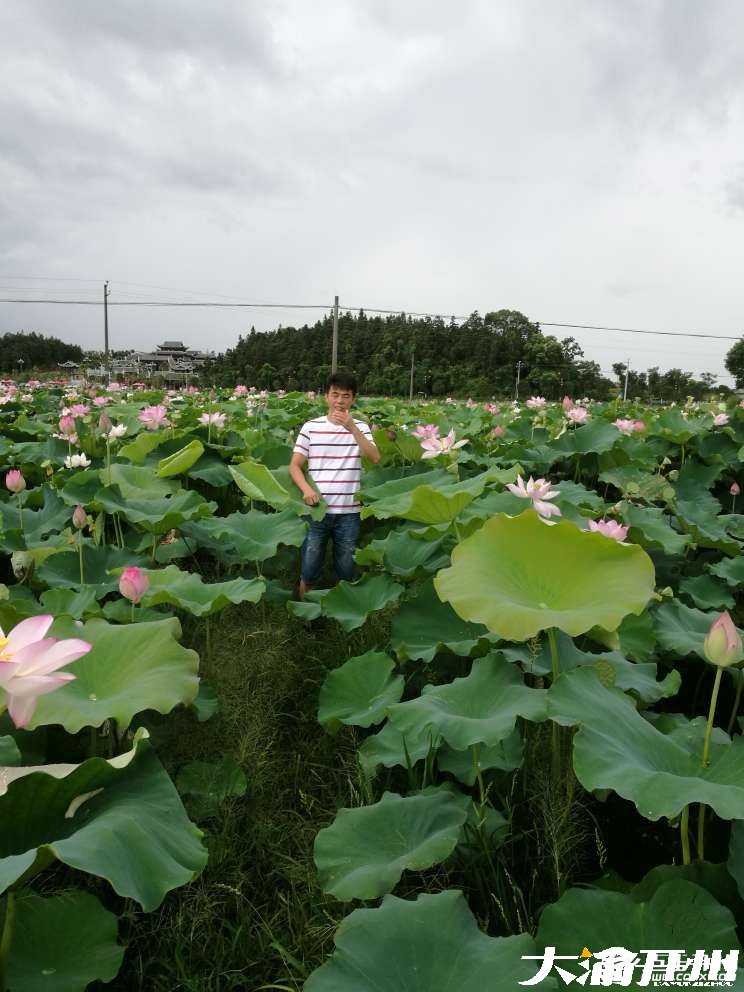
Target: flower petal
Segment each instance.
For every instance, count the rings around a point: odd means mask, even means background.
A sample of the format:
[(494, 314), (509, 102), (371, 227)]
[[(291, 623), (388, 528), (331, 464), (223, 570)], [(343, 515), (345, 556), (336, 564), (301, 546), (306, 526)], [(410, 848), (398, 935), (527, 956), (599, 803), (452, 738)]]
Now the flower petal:
[(31, 645), (13, 658), (19, 667), (15, 678), (42, 675), (46, 675), (61, 668), (89, 652), (92, 648), (91, 643), (78, 639), (68, 639), (57, 641), (53, 639), (47, 639), (36, 645)]
[(7, 652), (12, 655), (29, 645), (42, 639), (52, 624), (54, 619), (52, 615), (41, 615), (27, 618), (13, 628), (8, 636)]

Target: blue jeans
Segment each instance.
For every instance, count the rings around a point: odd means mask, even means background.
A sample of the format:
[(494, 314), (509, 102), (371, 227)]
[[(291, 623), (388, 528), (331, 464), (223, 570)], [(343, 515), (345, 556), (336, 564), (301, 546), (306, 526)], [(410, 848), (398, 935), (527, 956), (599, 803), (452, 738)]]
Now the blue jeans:
[(360, 527), (360, 513), (348, 513), (346, 514), (327, 514), (322, 520), (314, 521), (308, 516), (302, 518), (309, 522), (310, 526), (301, 549), (301, 577), (306, 585), (316, 585), (321, 577), (328, 540), (332, 535), (333, 541), (333, 561), (335, 574), (339, 580), (351, 581), (353, 577), (354, 562), (353, 558)]

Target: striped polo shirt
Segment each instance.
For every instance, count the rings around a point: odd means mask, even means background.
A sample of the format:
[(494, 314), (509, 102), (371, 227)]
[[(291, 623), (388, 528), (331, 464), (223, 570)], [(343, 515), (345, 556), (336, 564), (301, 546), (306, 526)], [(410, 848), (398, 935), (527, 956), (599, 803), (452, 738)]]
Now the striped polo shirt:
[[(357, 497), (361, 481), (361, 456), (359, 447), (351, 433), (339, 425), (333, 424), (325, 415), (306, 422), (300, 430), (293, 451), (303, 455), (308, 459), (308, 472), (328, 506), (328, 514), (358, 513), (361, 506)], [(355, 419), (354, 422), (367, 439), (373, 441), (372, 435), (368, 425)]]

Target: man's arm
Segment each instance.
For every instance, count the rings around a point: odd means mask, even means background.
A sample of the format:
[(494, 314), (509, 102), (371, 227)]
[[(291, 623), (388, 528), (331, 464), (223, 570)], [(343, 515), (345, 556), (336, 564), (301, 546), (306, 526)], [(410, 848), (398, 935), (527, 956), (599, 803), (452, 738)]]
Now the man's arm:
[(315, 505), (319, 502), (320, 498), (319, 494), (311, 487), (307, 481), (303, 470), (307, 460), (305, 456), (297, 452), (293, 453), (289, 467), (289, 473), (293, 481), (302, 493), (304, 502), (308, 505)]
[(372, 440), (368, 439), (356, 424), (351, 414), (329, 414), (329, 420), (337, 425), (345, 427), (352, 435), (359, 448), (362, 455), (374, 464), (379, 463), (381, 456), (379, 450)]

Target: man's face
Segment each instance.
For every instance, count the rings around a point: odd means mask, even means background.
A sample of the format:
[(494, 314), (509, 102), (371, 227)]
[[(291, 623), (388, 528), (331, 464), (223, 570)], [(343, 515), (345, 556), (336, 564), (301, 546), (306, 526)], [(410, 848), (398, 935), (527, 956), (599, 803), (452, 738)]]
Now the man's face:
[(328, 391), (326, 395), (326, 400), (329, 414), (334, 412), (339, 413), (348, 413), (353, 402), (354, 396), (350, 390), (332, 386)]

